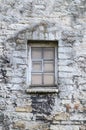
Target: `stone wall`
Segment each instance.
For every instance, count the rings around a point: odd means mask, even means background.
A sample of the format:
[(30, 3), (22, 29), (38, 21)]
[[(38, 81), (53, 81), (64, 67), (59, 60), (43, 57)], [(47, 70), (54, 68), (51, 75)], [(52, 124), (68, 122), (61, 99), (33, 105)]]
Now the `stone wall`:
[[(0, 130), (70, 130), (86, 130), (86, 1), (84, 0), (34, 0), (20, 0), (22, 1), (16, 0), (0, 0)], [(57, 65), (58, 73), (58, 93), (48, 93), (44, 94), (40, 93), (32, 94), (27, 94), (26, 89), (28, 88), (27, 84), (27, 67), (28, 63), (27, 58), (27, 40), (58, 40), (58, 67)]]

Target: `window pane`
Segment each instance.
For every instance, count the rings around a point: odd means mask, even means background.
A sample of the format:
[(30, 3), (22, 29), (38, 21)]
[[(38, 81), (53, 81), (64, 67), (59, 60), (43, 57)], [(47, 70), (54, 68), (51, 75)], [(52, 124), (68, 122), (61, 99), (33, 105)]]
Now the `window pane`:
[(42, 71), (42, 62), (32, 62), (32, 72), (35, 72), (33, 71), (38, 72)]
[(44, 72), (54, 72), (54, 61), (50, 62), (48, 61), (44, 61), (44, 67), (43, 65), (44, 69)]
[(40, 48), (36, 47), (37, 48), (33, 47), (32, 48), (32, 59), (41, 59), (42, 57), (42, 48), (38, 47)]
[(42, 74), (32, 74), (32, 85), (42, 85)]
[(53, 85), (54, 83), (54, 74), (44, 74), (44, 85)]
[(54, 59), (54, 48), (44, 48), (43, 51), (43, 58), (46, 59)]

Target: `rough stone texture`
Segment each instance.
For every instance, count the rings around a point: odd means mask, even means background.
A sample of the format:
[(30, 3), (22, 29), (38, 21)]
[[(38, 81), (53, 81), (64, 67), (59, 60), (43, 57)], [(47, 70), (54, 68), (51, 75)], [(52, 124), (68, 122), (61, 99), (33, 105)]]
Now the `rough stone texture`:
[[(70, 130), (86, 130), (86, 0), (20, 0), (0, 0), (0, 130)], [(27, 40), (58, 40), (58, 64), (57, 68), (58, 72), (58, 89), (59, 93), (55, 94), (36, 94), (27, 94), (25, 89), (28, 89), (27, 83), (27, 67), (28, 63), (27, 58), (27, 47), (28, 49)]]
[(1, 111), (0, 113), (0, 122), (3, 122), (4, 118), (4, 115)]

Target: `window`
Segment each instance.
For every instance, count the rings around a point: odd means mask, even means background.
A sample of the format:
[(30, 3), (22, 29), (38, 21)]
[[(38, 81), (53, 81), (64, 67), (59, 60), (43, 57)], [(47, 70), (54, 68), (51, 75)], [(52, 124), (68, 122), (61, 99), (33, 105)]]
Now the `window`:
[(49, 41), (29, 41), (29, 50), (28, 48), (29, 54), (29, 72), (28, 70), (29, 76), (28, 75), (29, 81), (29, 86), (37, 86), (37, 87), (41, 86), (46, 87), (50, 87), (54, 86), (54, 88), (57, 84), (57, 42), (53, 41), (55, 42), (51, 41), (53, 42)]

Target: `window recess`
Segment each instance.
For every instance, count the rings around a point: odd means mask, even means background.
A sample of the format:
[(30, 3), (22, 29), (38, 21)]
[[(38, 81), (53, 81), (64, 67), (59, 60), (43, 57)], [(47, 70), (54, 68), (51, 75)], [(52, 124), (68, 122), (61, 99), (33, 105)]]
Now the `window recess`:
[(29, 47), (28, 50), (29, 51), (28, 54), (29, 54), (28, 57), (28, 71), (29, 75), (27, 80), (28, 82), (28, 87), (29, 85), (28, 92), (30, 92), (32, 91), (36, 92), (36, 89), (39, 93), (40, 91), (44, 92), (48, 92), (46, 91), (53, 92), (57, 92), (57, 42), (55, 41), (29, 41), (28, 46)]

